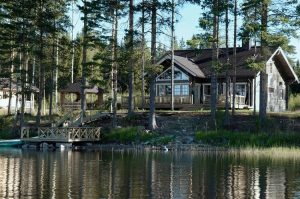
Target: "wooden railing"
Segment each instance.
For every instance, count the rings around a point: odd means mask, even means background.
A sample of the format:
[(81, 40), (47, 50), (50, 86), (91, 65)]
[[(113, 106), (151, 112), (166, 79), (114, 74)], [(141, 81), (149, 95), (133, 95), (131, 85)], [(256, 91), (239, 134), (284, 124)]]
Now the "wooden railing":
[[(236, 95), (235, 98), (235, 102), (236, 108), (239, 108), (240, 106), (244, 106), (246, 101), (246, 97), (241, 95)], [(218, 95), (218, 104), (221, 105), (225, 105), (225, 95)], [(209, 95), (205, 95), (204, 98), (204, 103), (209, 104), (210, 102), (211, 96)], [(231, 104), (231, 106), (233, 101), (233, 97), (232, 94), (229, 98), (229, 104)]]
[(45, 127), (41, 128), (37, 128), (37, 136), (35, 137), (31, 137), (32, 133), (31, 135), (33, 129), (29, 128), (22, 128), (21, 133), (21, 140), (28, 141), (33, 141), (40, 142), (44, 141), (55, 142), (70, 142), (91, 141), (99, 141), (100, 139), (100, 134), (101, 128), (85, 127), (67, 127), (63, 128), (51, 127)]
[[(193, 104), (193, 96), (191, 95), (188, 95), (184, 96), (174, 96), (174, 103), (178, 105), (183, 105)], [(155, 99), (155, 103), (158, 105), (162, 105), (171, 104), (171, 96), (156, 96)], [(236, 95), (235, 102), (235, 107), (238, 108), (243, 108), (246, 104), (246, 97), (241, 95)], [(225, 106), (225, 95), (218, 95), (217, 102), (219, 106)], [(128, 106), (128, 97), (122, 97), (121, 100), (121, 106), (127, 108)], [(206, 105), (209, 105), (210, 103), (211, 96), (209, 95), (204, 95), (203, 97), (204, 101), (202, 102)], [(141, 102), (141, 97), (134, 97), (134, 103), (136, 107), (140, 107), (142, 103)], [(232, 94), (229, 98), (229, 104), (233, 105), (232, 104), (233, 98)], [(149, 97), (145, 97), (145, 105), (149, 104)]]
[[(174, 103), (177, 104), (192, 104), (192, 96), (187, 95), (185, 96), (174, 96)], [(170, 104), (171, 102), (171, 96), (156, 96), (155, 99), (155, 103), (158, 104)], [(138, 97), (134, 97), (134, 102), (135, 106), (140, 107), (142, 104), (142, 100), (140, 96)], [(123, 107), (127, 107), (128, 105), (128, 97), (122, 97), (121, 99), (121, 103)], [(145, 105), (149, 104), (150, 101), (149, 96), (146, 96), (145, 99)]]
[[(177, 104), (192, 104), (191, 96), (187, 95), (185, 96), (174, 96), (174, 103)], [(155, 99), (155, 103), (158, 104), (170, 104), (171, 102), (171, 96), (156, 96)]]

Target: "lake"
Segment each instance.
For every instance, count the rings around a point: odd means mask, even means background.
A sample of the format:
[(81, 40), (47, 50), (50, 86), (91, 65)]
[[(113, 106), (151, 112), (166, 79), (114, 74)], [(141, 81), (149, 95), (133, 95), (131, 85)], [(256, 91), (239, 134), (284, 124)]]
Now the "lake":
[(235, 156), (222, 152), (217, 153), (205, 152), (149, 152), (128, 150), (124, 151), (62, 151), (45, 152), (32, 150), (8, 149), (1, 148), (0, 153), (0, 198), (56, 198), (60, 199), (67, 198), (152, 198), (156, 199), (161, 198), (264, 198), (300, 198), (300, 160), (294, 159), (275, 159), (264, 157), (249, 157)]

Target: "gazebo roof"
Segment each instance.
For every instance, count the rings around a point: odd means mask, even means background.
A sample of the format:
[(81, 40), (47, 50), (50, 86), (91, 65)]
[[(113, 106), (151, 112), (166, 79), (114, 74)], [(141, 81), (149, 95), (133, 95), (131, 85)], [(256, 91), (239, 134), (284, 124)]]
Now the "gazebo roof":
[[(68, 84), (65, 88), (60, 90), (60, 92), (65, 93), (81, 93), (81, 82), (75, 82), (77, 83), (72, 83)], [(96, 86), (86, 86), (85, 91), (85, 93), (94, 94), (103, 93), (103, 89), (100, 88)]]

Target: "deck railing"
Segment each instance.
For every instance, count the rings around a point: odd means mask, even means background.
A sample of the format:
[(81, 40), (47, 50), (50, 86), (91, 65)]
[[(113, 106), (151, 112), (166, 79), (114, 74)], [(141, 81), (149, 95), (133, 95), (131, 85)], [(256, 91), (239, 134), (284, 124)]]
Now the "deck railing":
[[(177, 104), (192, 104), (192, 96), (186, 95), (184, 96), (174, 96), (174, 103)], [(155, 99), (155, 103), (158, 104), (170, 104), (171, 102), (171, 96), (156, 96)], [(134, 102), (135, 106), (141, 106), (142, 102), (142, 100), (140, 96), (138, 97), (134, 97)], [(121, 103), (123, 107), (127, 107), (128, 105), (128, 97), (122, 97), (121, 99)], [(150, 98), (149, 100), (149, 96), (146, 96), (145, 99), (145, 103), (146, 105), (149, 104)]]
[[(190, 104), (192, 103), (191, 96), (187, 95), (185, 96), (174, 96), (174, 103), (177, 104)], [(156, 96), (155, 99), (155, 103), (162, 104), (170, 104), (171, 102), (171, 96)]]
[(66, 127), (62, 128), (52, 127), (43, 127), (37, 129), (37, 135), (36, 137), (32, 137), (32, 133), (33, 129), (29, 128), (22, 128), (21, 133), (21, 139), (25, 141), (27, 140), (34, 141), (41, 141), (62, 142), (70, 142), (91, 141), (99, 141), (100, 139), (100, 134), (101, 128), (85, 127)]
[[(235, 102), (236, 108), (240, 108), (238, 107), (242, 106), (246, 105), (246, 97), (241, 95), (236, 95), (235, 98)], [(218, 104), (221, 105), (225, 105), (226, 99), (225, 95), (218, 95)], [(205, 95), (204, 98), (204, 103), (209, 104), (210, 102), (211, 96), (209, 95)], [(229, 104), (231, 104), (231, 106), (233, 101), (233, 97), (231, 94), (229, 98), (228, 101), (229, 99)]]
[[(174, 104), (177, 105), (183, 105), (193, 104), (193, 96), (191, 95), (188, 95), (184, 96), (174, 96)], [(155, 99), (155, 103), (158, 105), (164, 105), (171, 104), (171, 96), (156, 96)], [(246, 104), (246, 97), (241, 95), (236, 95), (235, 102), (236, 108), (243, 108)], [(217, 101), (219, 106), (225, 106), (225, 95), (218, 95)], [(209, 105), (210, 103), (211, 96), (209, 95), (204, 95), (203, 98), (203, 102), (205, 105)], [(128, 97), (123, 97), (122, 95), (121, 99), (121, 103), (122, 107), (127, 107), (128, 105)], [(142, 103), (141, 102), (141, 98), (140, 96), (138, 97), (134, 97), (134, 103), (136, 107), (140, 107)], [(229, 104), (233, 105), (232, 104), (233, 98), (232, 94), (229, 98)], [(149, 103), (149, 97), (145, 97), (145, 104), (148, 105)]]

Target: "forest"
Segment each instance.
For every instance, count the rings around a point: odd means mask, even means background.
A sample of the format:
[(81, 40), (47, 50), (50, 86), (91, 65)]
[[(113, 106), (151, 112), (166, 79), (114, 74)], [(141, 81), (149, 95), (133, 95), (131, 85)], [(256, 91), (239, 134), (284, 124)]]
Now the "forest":
[[(291, 57), (296, 57), (296, 48), (291, 43), (292, 39), (298, 38), (300, 23), (300, 7), (295, 0), (149, 0), (3, 0), (0, 4), (0, 78), (6, 78), (12, 82), (16, 82), (17, 90), (17, 98), (21, 101), (21, 106), (18, 112), (20, 116), (20, 127), (24, 126), (25, 103), (26, 99), (33, 92), (32, 87), (36, 87), (39, 91), (35, 96), (37, 104), (36, 119), (36, 127), (40, 126), (42, 116), (47, 115), (51, 116), (59, 112), (59, 96), (58, 91), (70, 83), (81, 82), (81, 117), (85, 118), (86, 108), (84, 89), (89, 85), (96, 85), (103, 89), (110, 104), (108, 107), (113, 114), (112, 125), (117, 126), (117, 110), (118, 96), (128, 96), (128, 115), (134, 114), (135, 110), (133, 97), (138, 95), (145, 104), (145, 96), (150, 96), (149, 115), (149, 129), (157, 128), (155, 113), (155, 78), (162, 68), (156, 64), (160, 57), (167, 53), (174, 57), (173, 50), (184, 49), (212, 49), (211, 99), (210, 112), (212, 124), (216, 125), (217, 99), (217, 80), (219, 67), (235, 69), (237, 56), (223, 64), (219, 62), (219, 49), (232, 47), (235, 53), (239, 43), (250, 40), (261, 48), (259, 60), (248, 65), (263, 75), (260, 76), (261, 88), (259, 116), (261, 123), (266, 117), (266, 71), (264, 63), (270, 54), (270, 47), (280, 47)], [(175, 25), (181, 10), (187, 4), (198, 6), (201, 11), (199, 17), (199, 32), (186, 41), (176, 37)], [(298, 75), (300, 75), (299, 59), (289, 59)], [(81, 31), (75, 35), (75, 23), (78, 15), (83, 26)], [(227, 101), (225, 109), (226, 119), (235, 114), (235, 107), (230, 112)], [(11, 82), (7, 98), (12, 99), (13, 91)], [(8, 115), (15, 113), (11, 108), (9, 99)], [(235, 83), (235, 76), (228, 76), (231, 80)], [(119, 24), (127, 22), (125, 27)]]

